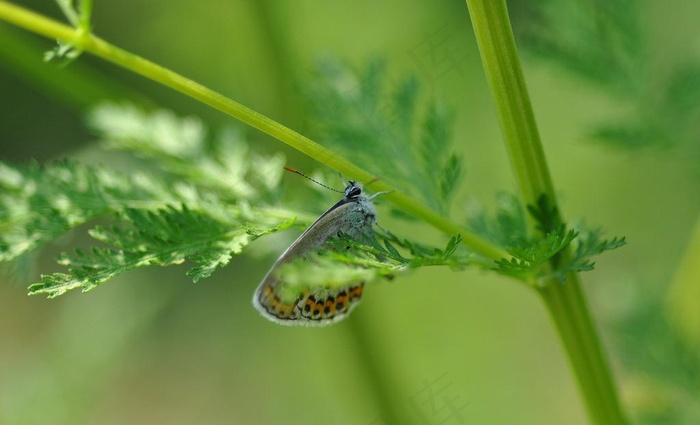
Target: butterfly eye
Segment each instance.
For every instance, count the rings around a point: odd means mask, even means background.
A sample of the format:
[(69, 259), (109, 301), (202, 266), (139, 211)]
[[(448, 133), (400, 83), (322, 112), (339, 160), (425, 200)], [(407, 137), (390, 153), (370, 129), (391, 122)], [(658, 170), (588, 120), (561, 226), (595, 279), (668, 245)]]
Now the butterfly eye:
[(349, 198), (355, 198), (359, 196), (362, 192), (362, 190), (360, 187), (354, 186), (351, 184), (346, 191), (346, 197)]

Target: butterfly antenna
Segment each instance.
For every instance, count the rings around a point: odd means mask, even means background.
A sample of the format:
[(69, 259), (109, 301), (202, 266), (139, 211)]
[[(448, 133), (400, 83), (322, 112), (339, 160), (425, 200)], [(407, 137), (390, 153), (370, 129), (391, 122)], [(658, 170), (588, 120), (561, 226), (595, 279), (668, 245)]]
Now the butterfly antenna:
[(315, 183), (319, 185), (335, 192), (341, 193), (345, 193), (343, 192), (328, 186), (316, 180), (301, 172), (297, 170), (292, 168), (284, 167), (285, 170), (302, 176)]

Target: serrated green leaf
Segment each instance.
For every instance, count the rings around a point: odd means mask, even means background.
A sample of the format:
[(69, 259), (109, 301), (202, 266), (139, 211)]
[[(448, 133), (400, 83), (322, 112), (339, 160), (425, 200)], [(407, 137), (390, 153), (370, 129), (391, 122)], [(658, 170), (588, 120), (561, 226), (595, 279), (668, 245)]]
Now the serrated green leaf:
[[(31, 163), (21, 167), (0, 162), (0, 261), (9, 261), (46, 243), (66, 232), (99, 217), (109, 224), (96, 226), (87, 231), (94, 240), (108, 247), (76, 248), (73, 253), (60, 255), (57, 263), (68, 268), (68, 272), (42, 276), (42, 282), (31, 286), (31, 293), (44, 293), (53, 298), (77, 287), (86, 291), (129, 270), (146, 266), (179, 264), (189, 259), (198, 264), (188, 272), (196, 281), (211, 275), (214, 270), (228, 263), (232, 255), (238, 254), (250, 241), (286, 228), (294, 222), (294, 213), (288, 210), (266, 208), (260, 199), (274, 199), (284, 160), (282, 156), (249, 155), (241, 131), (226, 132), (214, 141), (206, 139), (207, 131), (198, 120), (178, 117), (166, 111), (146, 113), (129, 106), (103, 106), (92, 118), (102, 124), (102, 136), (115, 136), (112, 140), (152, 161), (167, 165), (163, 169), (168, 175), (139, 172), (122, 173), (104, 166), (95, 168), (68, 161), (56, 162), (46, 165)], [(259, 200), (255, 208), (248, 203), (251, 199)], [(141, 167), (150, 171), (156, 167)]]
[(128, 175), (106, 169), (99, 170), (69, 161), (61, 161), (42, 166), (32, 161), (24, 166), (15, 166), (0, 162), (0, 248), (0, 261), (8, 261), (34, 249), (73, 228), (97, 217), (116, 212), (126, 207), (150, 202), (155, 205), (184, 200), (161, 182), (141, 174)]
[[(97, 107), (89, 117), (89, 123), (107, 149), (131, 152), (141, 157), (154, 161), (163, 172), (216, 193), (224, 199), (251, 199), (271, 193), (278, 187), (284, 164), (284, 156), (265, 157), (249, 154), (242, 127), (229, 127), (216, 137), (209, 137), (210, 130), (196, 117), (179, 117), (169, 111), (146, 112), (130, 104), (108, 104)], [(261, 184), (265, 190), (256, 190), (252, 183)]]
[(496, 198), (497, 204), (497, 209), (493, 212), (488, 212), (479, 205), (474, 204), (470, 207), (471, 211), (468, 218), (467, 227), (475, 233), (485, 238), (502, 247), (515, 246), (522, 245), (528, 238), (527, 225), (525, 213), (525, 209), (517, 198), (511, 194), (505, 193), (499, 193)]
[(595, 3), (579, 0), (565, 2), (547, 1), (524, 3), (521, 12), (529, 15), (529, 19), (516, 19), (512, 22), (520, 44), (527, 52), (557, 65), (582, 78), (626, 94), (636, 93), (641, 87), (642, 82), (639, 76), (639, 69), (643, 67), (645, 39), (640, 24), (641, 9), (640, 3), (630, 0), (618, 0), (601, 3)]
[[(618, 248), (626, 244), (625, 238), (614, 238), (610, 240), (601, 240), (599, 230), (588, 230), (582, 235), (577, 231), (560, 227), (559, 231), (547, 234), (538, 238), (532, 238), (508, 249), (513, 258), (508, 259), (504, 258), (495, 261), (494, 271), (516, 278), (525, 282), (540, 282), (551, 276), (563, 282), (568, 272), (580, 272), (593, 270), (595, 264), (590, 258), (605, 251)], [(572, 255), (565, 256), (561, 254), (571, 246), (575, 247)]]
[[(410, 269), (429, 266), (448, 266), (452, 268), (461, 268), (473, 262), (471, 256), (465, 252), (458, 252), (460, 236), (456, 235), (451, 238), (444, 250), (403, 240), (390, 233), (372, 233), (352, 238), (342, 234), (327, 241), (325, 245), (315, 252), (309, 254), (304, 258), (284, 265), (278, 276), (294, 291), (302, 287), (345, 285), (360, 282), (368, 283), (383, 278), (391, 278)], [(410, 253), (402, 254), (397, 247)]]
[(384, 62), (372, 61), (365, 68), (357, 71), (332, 60), (320, 63), (312, 82), (306, 89), (310, 111), (314, 114), (313, 128), (324, 143), (362, 163), (364, 167), (408, 193), (424, 200), (427, 205), (440, 212), (446, 212), (454, 199), (461, 176), (461, 161), (451, 144), (454, 115), (450, 109), (434, 102), (423, 102), (420, 96), (420, 87), (416, 78), (406, 78), (388, 87)]
[(536, 228), (543, 234), (549, 234), (561, 231), (563, 226), (558, 209), (555, 204), (554, 205), (545, 193), (539, 196), (535, 205), (527, 205), (527, 210), (535, 220), (537, 224)]
[(630, 104), (627, 109), (633, 113), (597, 124), (585, 132), (589, 138), (612, 148), (630, 150), (675, 149), (686, 163), (697, 168), (700, 163), (700, 151), (697, 147), (699, 95), (700, 91), (700, 63), (695, 59), (687, 60), (664, 72), (661, 79), (655, 70), (656, 64), (648, 52), (649, 44), (648, 33), (642, 30), (644, 10), (643, 3), (630, 0), (614, 0), (603, 2), (592, 2), (584, 0), (544, 1), (522, 3), (519, 13), (527, 17), (512, 20), (520, 46), (529, 54), (560, 67), (574, 75), (605, 90), (607, 94), (614, 94)]
[[(252, 224), (241, 220), (242, 216), (230, 215), (227, 221), (222, 221), (220, 216), (208, 210), (193, 210), (183, 205), (179, 207), (169, 206), (156, 211), (131, 209), (123, 210), (121, 223), (108, 229), (99, 226), (88, 233), (96, 239), (113, 248), (94, 248), (88, 253), (78, 248), (71, 254), (63, 254), (58, 261), (69, 269), (69, 274), (57, 273), (42, 277), (42, 282), (30, 287), (30, 294), (46, 294), (51, 298), (77, 288), (87, 291), (129, 270), (155, 265), (162, 266), (180, 264), (187, 260), (198, 264), (187, 273), (196, 282), (211, 275), (216, 269), (227, 264), (233, 255), (239, 254), (253, 239), (288, 227), (290, 220), (282, 222), (269, 218), (261, 220), (262, 214), (256, 214), (259, 218), (255, 225), (256, 233), (249, 232)], [(264, 221), (272, 224), (266, 228), (262, 228)]]
[(392, 254), (394, 258), (398, 258), (402, 256), (400, 254), (398, 251), (389, 241), (385, 241), (384, 246), (385, 244), (386, 249)]

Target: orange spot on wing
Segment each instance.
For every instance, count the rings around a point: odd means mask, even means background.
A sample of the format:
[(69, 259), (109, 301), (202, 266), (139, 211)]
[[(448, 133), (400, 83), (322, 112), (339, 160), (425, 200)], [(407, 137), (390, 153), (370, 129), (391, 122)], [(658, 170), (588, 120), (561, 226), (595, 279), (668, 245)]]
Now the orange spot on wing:
[(334, 299), (330, 298), (328, 299), (327, 299), (324, 305), (324, 308), (329, 308), (331, 314), (335, 312), (335, 303)]
[(349, 294), (350, 299), (353, 300), (360, 298), (362, 294), (363, 288), (363, 286), (357, 286), (352, 288), (351, 287)]

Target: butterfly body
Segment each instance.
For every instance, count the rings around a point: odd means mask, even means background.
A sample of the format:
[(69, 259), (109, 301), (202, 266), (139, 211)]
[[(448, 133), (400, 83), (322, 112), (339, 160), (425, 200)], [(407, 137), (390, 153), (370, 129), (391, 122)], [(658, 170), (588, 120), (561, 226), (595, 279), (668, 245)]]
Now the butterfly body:
[(351, 180), (344, 193), (344, 197), (316, 220), (279, 258), (265, 277), (255, 292), (253, 303), (263, 316), (279, 324), (290, 325), (320, 326), (335, 322), (345, 317), (361, 298), (364, 282), (358, 282), (352, 285), (343, 286), (303, 288), (301, 292), (290, 297), (284, 283), (277, 275), (280, 266), (291, 261), (301, 258), (323, 246), (328, 239), (342, 233), (354, 238), (370, 230), (376, 221), (376, 212), (371, 198), (362, 194), (362, 186)]

